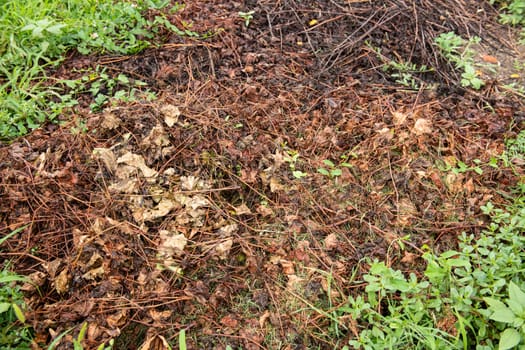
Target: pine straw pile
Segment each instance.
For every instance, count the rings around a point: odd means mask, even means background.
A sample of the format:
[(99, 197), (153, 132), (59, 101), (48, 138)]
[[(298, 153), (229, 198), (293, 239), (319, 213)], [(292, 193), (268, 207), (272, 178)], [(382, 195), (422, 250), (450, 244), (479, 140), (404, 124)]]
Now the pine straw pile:
[[(294, 349), (333, 348), (335, 340), (323, 333), (330, 321), (306, 307), (344, 299), (345, 294), (359, 293), (359, 278), (368, 268), (365, 258), (386, 260), (391, 266), (418, 273), (424, 268), (419, 247), (425, 243), (438, 251), (454, 247), (461, 231), (477, 233), (486, 223), (478, 208), (489, 200), (497, 204), (519, 175), (508, 169), (483, 166), (483, 174), (444, 172), (443, 167), (480, 160), (482, 165), (504, 150), (503, 138), (512, 137), (523, 125), (523, 101), (499, 94), (488, 88), (476, 94), (457, 88), (458, 74), (439, 56), (432, 42), (435, 35), (452, 30), (510, 48), (489, 4), (472, 1), (397, 1), (376, 2), (312, 1), (247, 2), (243, 8), (229, 2), (192, 3), (171, 19), (175, 24), (192, 18), (198, 31), (223, 28), (221, 33), (202, 43), (168, 36), (164, 46), (134, 57), (71, 59), (56, 74), (60, 77), (77, 74), (74, 70), (103, 63), (114, 73), (123, 72), (147, 81), (158, 91), (159, 100), (109, 107), (97, 114), (89, 113), (84, 105), (71, 113), (72, 123), (61, 127), (50, 125), (0, 148), (0, 217), (2, 234), (26, 224), (27, 228), (2, 245), (2, 259), (39, 286), (25, 285), (28, 321), (35, 329), (38, 343), (46, 344), (69, 328), (88, 322), (86, 349), (114, 337), (117, 349), (132, 348), (159, 333), (173, 342), (180, 328), (196, 336), (188, 341), (188, 348), (224, 348), (227, 344), (245, 349), (274, 349), (285, 343)], [(436, 68), (420, 79), (440, 85), (436, 90), (403, 91), (383, 72), (370, 44), (381, 48), (383, 54)], [(317, 172), (328, 158), (342, 173), (331, 178)], [(238, 17), (238, 11), (253, 9), (256, 13), (248, 28)], [(395, 241), (410, 233), (408, 249), (401, 251)], [(67, 348), (75, 333), (65, 336), (59, 347)], [(80, 120), (88, 122), (86, 133), (74, 128)], [(479, 108), (488, 102), (493, 110)]]

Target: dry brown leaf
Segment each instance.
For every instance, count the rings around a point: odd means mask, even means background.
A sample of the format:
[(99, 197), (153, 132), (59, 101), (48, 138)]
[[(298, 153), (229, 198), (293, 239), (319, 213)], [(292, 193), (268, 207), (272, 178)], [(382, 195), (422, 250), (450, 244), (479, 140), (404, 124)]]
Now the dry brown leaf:
[(168, 127), (171, 127), (177, 123), (180, 115), (181, 115), (181, 111), (180, 111), (179, 107), (170, 104), (166, 104), (162, 106), (161, 106), (160, 110), (164, 117), (164, 121)]
[(154, 170), (150, 168), (146, 165), (143, 157), (139, 155), (131, 153), (132, 152), (128, 152), (123, 155), (117, 159), (117, 164), (123, 163), (133, 167), (140, 170), (145, 177), (149, 178), (156, 177), (158, 173)]
[(334, 233), (330, 233), (325, 239), (325, 245), (326, 249), (331, 250), (339, 246), (340, 243), (339, 243), (337, 235)]
[(56, 277), (59, 268), (62, 263), (62, 260), (60, 259), (56, 259), (52, 261), (47, 263), (43, 263), (42, 265), (52, 279), (53, 279)]
[(235, 214), (237, 215), (252, 214), (252, 213), (250, 209), (247, 205), (243, 203), (239, 206), (235, 208)]
[(226, 260), (233, 245), (233, 239), (231, 238), (227, 238), (220, 243), (215, 246), (215, 252), (218, 257), (222, 260)]
[(413, 203), (409, 198), (401, 198), (397, 204), (397, 225), (404, 227), (409, 226), (411, 223), (413, 218), (417, 215), (418, 211), (416, 207)]
[(419, 256), (416, 254), (405, 251), (404, 254), (403, 259), (402, 257), (401, 262), (410, 264), (414, 263), (415, 259)]
[(172, 349), (167, 341), (163, 336), (159, 335), (155, 335), (155, 336), (148, 338), (142, 345), (139, 349), (140, 350), (170, 350)]
[(231, 328), (235, 328), (239, 325), (239, 321), (232, 315), (225, 315), (220, 321), (221, 325), (225, 327)]
[(109, 111), (104, 113), (102, 122), (101, 122), (100, 126), (104, 129), (108, 129), (110, 130), (115, 129), (120, 125), (121, 121), (118, 117), (116, 117), (113, 113)]
[(431, 122), (427, 119), (423, 118), (418, 118), (415, 123), (412, 131), (418, 136), (432, 133), (432, 126)]
[(152, 128), (149, 134), (142, 140), (141, 144), (149, 147), (153, 145), (160, 147), (162, 147), (170, 145), (169, 137), (163, 127), (159, 124)]
[(55, 278), (54, 283), (56, 291), (60, 294), (62, 294), (68, 291), (69, 285), (70, 276), (67, 268), (64, 268), (59, 275)]
[(115, 173), (117, 166), (116, 159), (115, 155), (111, 149), (105, 148), (94, 148), (92, 152), (92, 156), (97, 160), (101, 160), (105, 167), (107, 171), (108, 171), (112, 174)]
[(295, 272), (295, 268), (293, 263), (289, 261), (282, 259), (281, 258), (279, 262), (282, 267), (282, 270), (284, 274), (289, 275), (293, 275)]
[(36, 288), (41, 286), (46, 282), (47, 278), (45, 273), (40, 271), (36, 271), (27, 276), (28, 278), (31, 282), (27, 282), (22, 285), (21, 290), (27, 292), (31, 292), (36, 291)]
[(287, 275), (288, 280), (287, 283), (287, 289), (291, 290), (295, 290), (303, 284), (301, 283), (305, 280), (304, 279), (293, 274), (289, 274), (291, 275)]
[(269, 310), (265, 310), (265, 312), (260, 316), (259, 321), (259, 326), (263, 329), (266, 322), (270, 316), (270, 314)]
[(258, 205), (256, 208), (256, 212), (263, 216), (264, 217), (272, 216), (274, 215), (274, 211), (272, 209), (265, 205)]
[(119, 327), (125, 324), (127, 320), (127, 314), (128, 314), (127, 310), (123, 310), (121, 309), (114, 314), (110, 315), (106, 318), (106, 322), (110, 328), (114, 329)]
[(158, 249), (159, 254), (163, 257), (168, 258), (175, 256), (179, 256), (182, 254), (187, 243), (187, 239), (183, 234), (167, 230), (160, 230), (159, 234), (161, 242), (160, 243)]
[(170, 310), (158, 311), (154, 309), (150, 309), (148, 312), (149, 316), (151, 317), (154, 322), (159, 323), (168, 319), (172, 314), (172, 310)]
[(270, 191), (273, 193), (280, 191), (284, 189), (284, 186), (281, 184), (280, 183), (277, 177), (272, 176), (270, 179)]
[[(152, 221), (158, 218), (164, 217), (170, 213), (174, 209), (180, 207), (179, 203), (171, 199), (163, 198), (158, 204), (155, 208), (151, 209), (144, 210), (141, 216), (143, 221)], [(137, 211), (140, 211), (141, 208), (137, 208)], [(135, 216), (135, 212), (133, 215)]]
[(392, 114), (393, 124), (397, 126), (401, 126), (405, 124), (406, 121), (408, 116), (406, 113), (398, 111), (393, 111)]
[(93, 280), (99, 277), (100, 277), (104, 276), (105, 272), (104, 266), (102, 265), (100, 266), (92, 269), (82, 275), (83, 278), (87, 280)]

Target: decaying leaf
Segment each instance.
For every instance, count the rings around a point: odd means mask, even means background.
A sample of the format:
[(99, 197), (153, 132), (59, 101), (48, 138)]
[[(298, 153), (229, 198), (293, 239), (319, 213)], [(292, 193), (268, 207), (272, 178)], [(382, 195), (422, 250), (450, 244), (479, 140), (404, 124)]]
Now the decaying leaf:
[(62, 294), (68, 291), (69, 285), (70, 276), (67, 268), (66, 268), (61, 271), (61, 273), (54, 279), (54, 283), (56, 291), (60, 294)]
[(139, 155), (131, 153), (132, 152), (128, 152), (123, 155), (117, 159), (117, 164), (123, 163), (138, 169), (142, 172), (145, 177), (150, 178), (157, 176), (157, 172), (146, 165), (143, 157)]
[(339, 242), (337, 236), (338, 235), (334, 233), (330, 233), (325, 239), (325, 246), (327, 250), (331, 250), (334, 249), (339, 246), (340, 243)]
[(237, 215), (252, 214), (252, 213), (250, 209), (247, 205), (243, 203), (239, 206), (235, 208), (235, 214)]
[(178, 119), (181, 114), (179, 107), (170, 104), (166, 104), (162, 106), (161, 106), (160, 110), (164, 117), (165, 124), (169, 127), (171, 127), (177, 123)]
[(113, 314), (108, 316), (106, 319), (107, 325), (111, 328), (115, 328), (120, 327), (125, 324), (127, 320), (128, 310), (126, 309), (120, 309), (120, 310)]
[(167, 230), (160, 230), (159, 233), (160, 239), (161, 241), (158, 248), (159, 255), (165, 258), (170, 258), (174, 256), (179, 256), (182, 254), (185, 247), (187, 243), (187, 239), (183, 234)]
[(396, 222), (399, 226), (404, 227), (408, 226), (412, 223), (412, 219), (417, 215), (418, 211), (416, 207), (413, 203), (409, 198), (401, 198), (397, 205), (397, 220)]
[[(141, 221), (152, 221), (158, 218), (164, 217), (169, 214), (171, 210), (180, 207), (179, 203), (171, 199), (163, 198), (158, 204), (158, 205), (151, 209), (144, 210), (141, 214)], [(138, 209), (137, 213), (141, 211)], [(135, 212), (134, 215), (135, 218)]]
[(227, 238), (220, 243), (215, 246), (215, 252), (218, 257), (222, 260), (226, 260), (233, 245), (233, 239), (231, 238)]
[(110, 130), (115, 129), (120, 125), (121, 121), (118, 117), (113, 114), (113, 113), (109, 111), (104, 113), (102, 123), (99, 125), (104, 129), (108, 129)]
[(429, 134), (432, 133), (432, 125), (431, 123), (428, 119), (420, 118), (416, 120), (416, 121), (413, 128), (413, 132), (417, 135)]
[(392, 114), (393, 123), (394, 125), (399, 126), (404, 125), (406, 121), (408, 116), (407, 113), (406, 113), (399, 111), (393, 111)]
[(140, 350), (170, 350), (172, 349), (167, 341), (163, 336), (159, 335), (155, 335), (155, 336), (148, 338), (142, 345), (139, 349)]
[(160, 125), (155, 125), (157, 126), (153, 127), (148, 136), (143, 139), (141, 143), (146, 146), (150, 146), (154, 145), (158, 147), (162, 147), (167, 146), (170, 144), (169, 138), (166, 132), (162, 126)]
[(117, 161), (115, 155), (111, 149), (107, 148), (94, 148), (92, 152), (92, 156), (96, 159), (101, 160), (107, 170), (108, 171), (113, 174), (116, 170), (117, 165)]

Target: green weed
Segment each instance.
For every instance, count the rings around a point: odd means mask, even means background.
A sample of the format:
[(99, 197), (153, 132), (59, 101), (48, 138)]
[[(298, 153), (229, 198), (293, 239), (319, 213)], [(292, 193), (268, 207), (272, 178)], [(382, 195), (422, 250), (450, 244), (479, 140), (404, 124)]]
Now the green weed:
[[(23, 295), (17, 282), (29, 282), (26, 278), (10, 271), (8, 263), (0, 273), (0, 348), (5, 349), (30, 349), (33, 335), (30, 327), (25, 325), (26, 319), (24, 312), (26, 306), (23, 297)], [(27, 227), (25, 226), (17, 229), (0, 239), (0, 245), (10, 238)]]
[(453, 32), (446, 32), (448, 33), (443, 33), (434, 39), (434, 41), (439, 48), (444, 57), (455, 65), (455, 68), (461, 71), (461, 85), (464, 87), (471, 87), (475, 89), (479, 89), (486, 83), (478, 77), (478, 74), (474, 64), (474, 59), (475, 51), (470, 48), (471, 45), (480, 41), (478, 37), (471, 38), (467, 41), (462, 38)]
[[(464, 233), (459, 236), (458, 250), (452, 250), (436, 255), (427, 246), (422, 249), (427, 251), (422, 255), (428, 264), (422, 277), (418, 277), (412, 273), (408, 276), (402, 272), (391, 268), (381, 261), (370, 262), (369, 272), (362, 277), (366, 287), (363, 294), (348, 297), (344, 304), (335, 309), (338, 319), (350, 318), (354, 323), (353, 331), (355, 335), (344, 349), (467, 349), (471, 348), (477, 350), (523, 348), (525, 344), (525, 252), (523, 248), (525, 240), (525, 184), (520, 183), (514, 191), (514, 201), (504, 208), (496, 208), (490, 201), (480, 208), (483, 214), (491, 218), (490, 224), (478, 235)], [(508, 159), (522, 159), (525, 154), (525, 132), (521, 132), (517, 139), (507, 142), (507, 150), (504, 155)], [(457, 172), (472, 170), (468, 167), (459, 165)]]
[[(46, 78), (46, 69), (60, 64), (68, 51), (75, 49), (82, 54), (101, 53), (134, 54), (151, 45), (154, 34), (162, 26), (178, 35), (199, 36), (190, 30), (177, 28), (161, 15), (149, 20), (142, 14), (149, 9), (162, 9), (168, 5), (169, 1), (140, 0), (115, 2), (111, 0), (92, 1), (71, 0), (66, 2), (58, 0), (37, 0), (27, 3), (14, 0), (2, 1), (0, 13), (0, 140), (7, 140), (26, 133), (49, 120), (53, 120), (67, 108), (73, 106), (76, 101), (71, 94), (64, 91), (60, 82), (53, 86), (43, 83)], [(93, 109), (97, 109), (107, 102), (110, 97), (124, 99), (130, 96), (128, 91), (124, 92), (115, 91), (113, 96), (104, 96), (100, 94), (94, 97)], [(96, 82), (83, 82), (92, 89), (96, 89)], [(119, 75), (116, 80), (125, 84)], [(178, 10), (181, 6), (175, 6), (170, 10)]]

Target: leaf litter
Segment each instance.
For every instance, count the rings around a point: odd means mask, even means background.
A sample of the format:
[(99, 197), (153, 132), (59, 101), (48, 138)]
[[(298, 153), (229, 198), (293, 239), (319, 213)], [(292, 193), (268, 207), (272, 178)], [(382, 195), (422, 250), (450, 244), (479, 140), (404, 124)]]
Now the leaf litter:
[[(406, 271), (421, 272), (425, 266), (417, 247), (427, 245), (438, 251), (454, 247), (460, 232), (478, 233), (485, 220), (478, 207), (488, 201), (504, 203), (503, 194), (524, 174), (507, 169), (484, 166), (482, 174), (453, 171), (461, 162), (470, 166), (477, 158), (484, 164), (504, 149), (504, 137), (512, 137), (523, 125), (523, 102), (513, 96), (502, 96), (488, 88), (478, 93), (457, 88), (458, 76), (445, 62), (435, 62), (434, 46), (427, 40), (445, 28), (503, 41), (501, 48), (508, 48), (489, 7), (480, 13), (477, 2), (461, 2), (468, 13), (461, 13), (448, 0), (420, 6), (414, 14), (406, 0), (375, 3), (334, 1), (247, 2), (244, 6), (227, 1), (189, 3), (183, 11), (171, 14), (173, 22), (192, 21), (197, 32), (224, 28), (220, 33), (202, 42), (171, 36), (164, 45), (129, 58), (90, 57), (92, 65), (100, 64), (147, 81), (160, 97), (156, 102), (141, 101), (109, 107), (95, 115), (81, 104), (75, 112), (87, 120), (88, 133), (74, 133), (70, 125), (44, 128), (0, 148), (0, 230), (7, 232), (30, 222), (30, 226), (5, 243), (14, 267), (37, 283), (39, 290), (26, 288), (27, 321), (47, 344), (68, 329), (89, 323), (84, 346), (91, 349), (113, 337), (119, 348), (157, 349), (176, 342), (179, 330), (186, 330), (188, 349), (216, 348), (275, 349), (281, 344), (298, 349), (334, 349), (336, 339), (315, 335), (330, 322), (310, 307), (338, 301), (359, 290), (360, 276), (368, 270), (366, 259), (378, 258)], [(412, 90), (401, 87), (385, 74), (369, 44), (381, 46), (383, 54), (411, 59), (436, 68), (436, 73), (417, 77), (435, 88)], [(57, 71), (57, 78), (73, 78), (76, 57), (70, 59)], [(328, 161), (339, 169), (332, 178), (316, 171)], [(240, 10), (255, 11), (249, 27), (237, 17)], [(434, 7), (445, 6), (452, 11), (443, 23)], [(396, 241), (407, 235), (411, 243), (402, 251)], [(74, 338), (68, 335), (58, 345), (66, 349)], [(480, 21), (491, 25), (491, 32), (481, 32)], [(416, 23), (430, 23), (421, 34)], [(346, 336), (351, 337), (357, 329), (350, 324)]]

